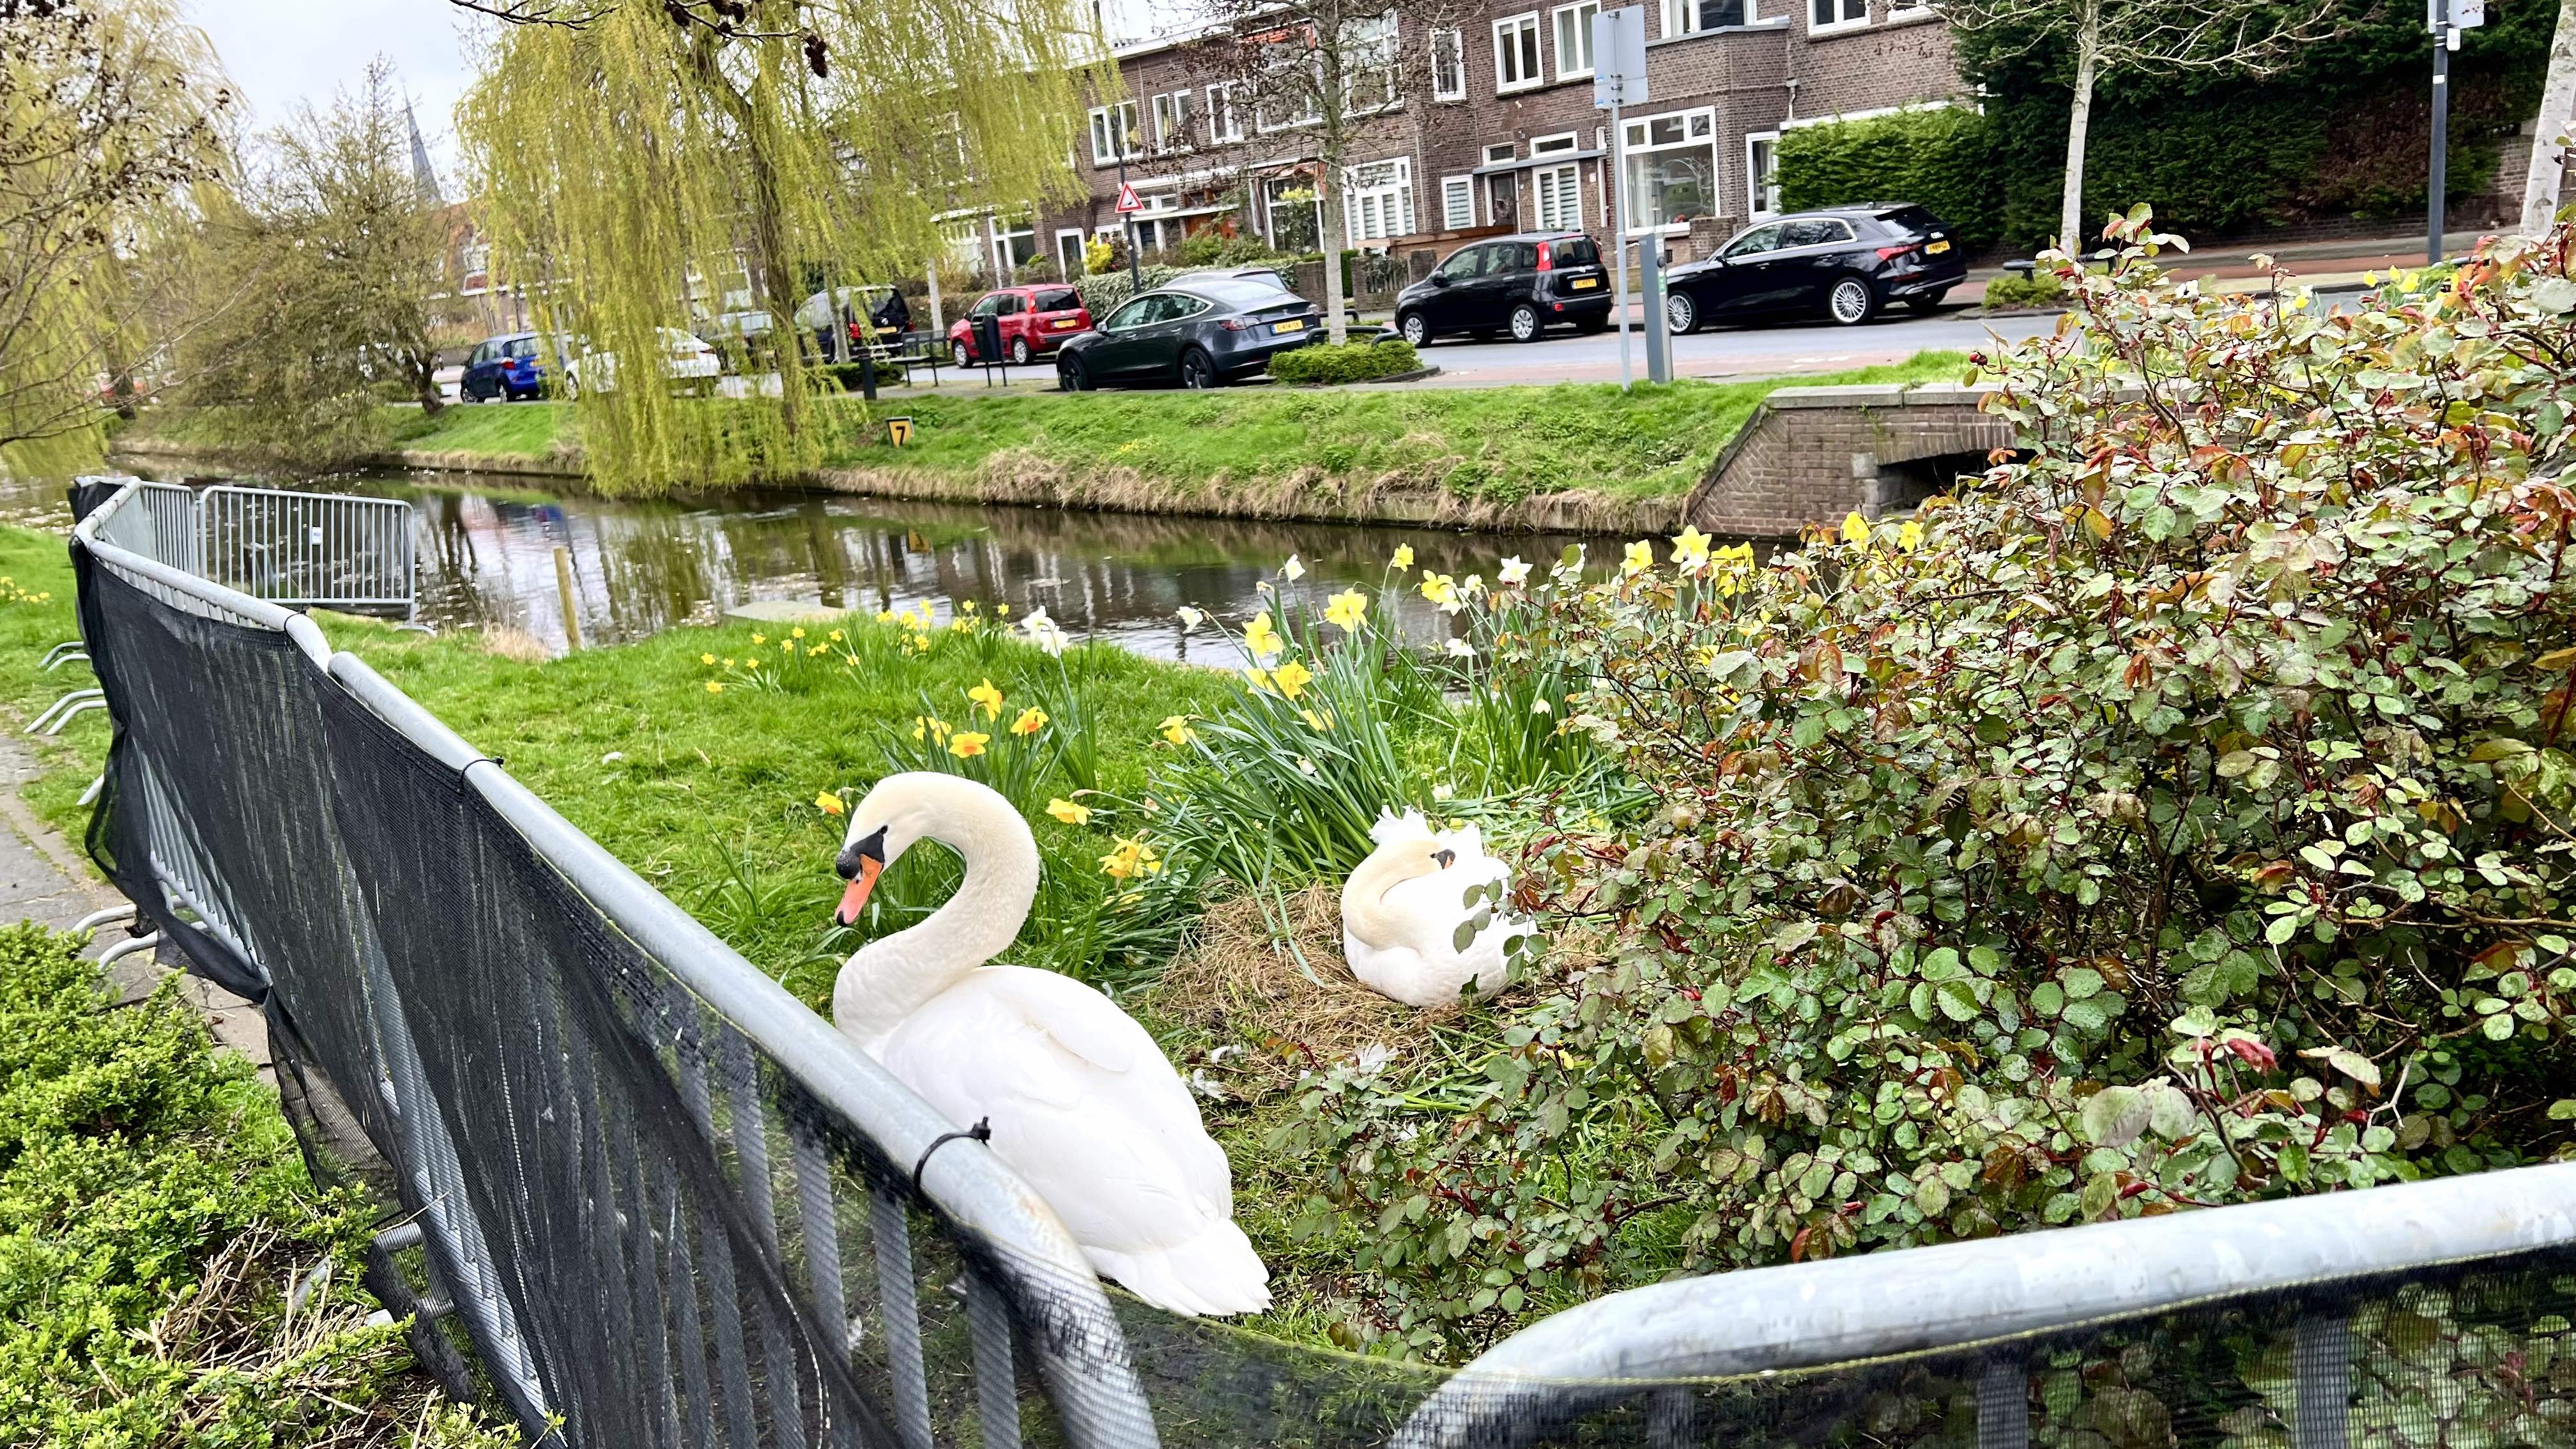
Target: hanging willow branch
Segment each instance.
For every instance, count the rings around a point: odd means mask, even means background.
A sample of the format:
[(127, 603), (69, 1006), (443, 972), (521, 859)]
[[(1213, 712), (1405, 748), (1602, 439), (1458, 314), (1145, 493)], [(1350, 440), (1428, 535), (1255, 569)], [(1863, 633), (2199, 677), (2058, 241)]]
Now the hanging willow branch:
[[(848, 5), (807, 0), (667, 0), (653, 5), (554, 0), (458, 4), (515, 22), (501, 29), (457, 118), (500, 269), (528, 293), (545, 331), (562, 334), (567, 350), (658, 358), (665, 328), (693, 328), (726, 311), (768, 313), (767, 356), (747, 373), (776, 372), (756, 397), (690, 402), (633, 383), (581, 396), (582, 441), (594, 481), (609, 491), (659, 491), (797, 475), (817, 466), (830, 391), (800, 356), (798, 306), (819, 289), (915, 276), (939, 247), (941, 219), (991, 208), (1011, 215), (1074, 193), (1067, 148), (1079, 125), (1078, 59), (1098, 55), (1082, 0), (892, 0)], [(619, 366), (622, 379), (651, 377), (645, 366)]]

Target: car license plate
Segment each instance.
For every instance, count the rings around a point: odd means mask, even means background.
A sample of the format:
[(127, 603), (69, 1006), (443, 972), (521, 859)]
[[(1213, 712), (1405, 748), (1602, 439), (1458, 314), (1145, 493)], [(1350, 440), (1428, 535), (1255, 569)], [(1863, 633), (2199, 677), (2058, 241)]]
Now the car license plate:
[(1050, 325), (1057, 329), (1072, 329), (1078, 325), (1077, 319), (1069, 318), (1061, 318), (1053, 321)]
[(1928, 243), (1924, 249), (1927, 255), (1944, 253), (1950, 250), (1950, 242), (1946, 240), (1939, 240)]
[(1307, 324), (1301, 319), (1287, 319), (1272, 323), (1274, 335), (1302, 332)]
[(1597, 288), (1599, 284), (1599, 279), (1586, 277), (1573, 279), (1569, 284), (1571, 290), (1587, 290)]

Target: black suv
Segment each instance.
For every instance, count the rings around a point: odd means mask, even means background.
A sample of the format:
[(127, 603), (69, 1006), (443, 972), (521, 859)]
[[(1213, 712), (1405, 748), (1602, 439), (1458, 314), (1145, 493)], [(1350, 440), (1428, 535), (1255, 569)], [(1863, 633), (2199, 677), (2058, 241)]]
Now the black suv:
[(1395, 331), (1418, 348), (1439, 335), (1463, 332), (1483, 336), (1504, 330), (1516, 341), (1535, 341), (1553, 323), (1571, 323), (1581, 332), (1596, 333), (1609, 325), (1613, 291), (1594, 242), (1582, 233), (1534, 233), (1487, 239), (1463, 248), (1444, 259), (1428, 278), (1401, 291), (1397, 300)]
[(1795, 213), (1751, 227), (1728, 242), (1714, 258), (1674, 268), (1666, 280), (1667, 324), (1674, 334), (1689, 333), (1708, 323), (1783, 313), (1822, 313), (1838, 324), (1855, 325), (1869, 321), (1888, 305), (1902, 302), (1916, 312), (1928, 315), (1965, 276), (1966, 263), (1949, 227), (1918, 204), (1880, 204)]

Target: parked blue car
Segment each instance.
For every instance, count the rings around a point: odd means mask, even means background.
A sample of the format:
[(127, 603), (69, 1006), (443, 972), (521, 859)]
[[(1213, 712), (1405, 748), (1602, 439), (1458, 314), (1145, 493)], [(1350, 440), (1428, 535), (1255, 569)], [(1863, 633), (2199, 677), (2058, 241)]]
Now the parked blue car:
[(460, 397), (470, 402), (534, 400), (546, 393), (549, 379), (559, 377), (559, 363), (542, 358), (540, 333), (525, 332), (488, 338), (471, 353), (459, 382)]

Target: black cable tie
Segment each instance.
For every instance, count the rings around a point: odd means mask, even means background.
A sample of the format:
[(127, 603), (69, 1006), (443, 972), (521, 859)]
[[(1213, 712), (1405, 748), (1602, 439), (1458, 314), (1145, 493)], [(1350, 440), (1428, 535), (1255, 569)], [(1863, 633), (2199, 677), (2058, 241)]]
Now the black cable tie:
[(991, 1134), (989, 1116), (978, 1121), (970, 1128), (960, 1131), (952, 1131), (935, 1138), (925, 1149), (916, 1163), (912, 1176), (912, 1184), (916, 1197), (925, 1196), (922, 1183), (923, 1173), (930, 1158), (940, 1147), (954, 1140), (964, 1139), (988, 1144)]

